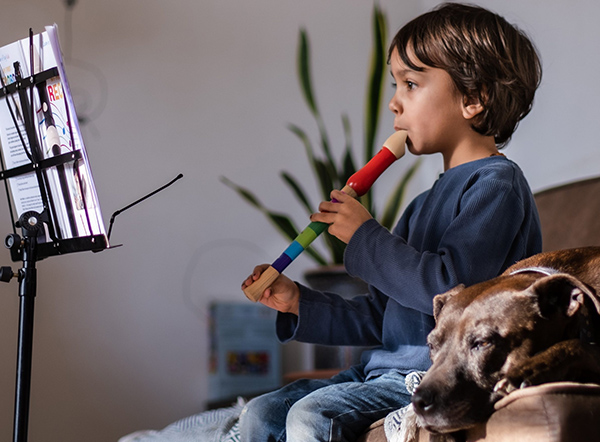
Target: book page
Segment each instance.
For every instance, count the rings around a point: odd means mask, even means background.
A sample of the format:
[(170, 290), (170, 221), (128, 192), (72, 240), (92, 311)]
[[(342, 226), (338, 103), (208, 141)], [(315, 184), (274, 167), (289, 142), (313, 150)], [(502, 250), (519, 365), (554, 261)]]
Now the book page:
[[(31, 162), (27, 154), (29, 144), (26, 136), (22, 110), (18, 98), (14, 94), (0, 100), (0, 144), (2, 148), (3, 163), (6, 169), (11, 169)], [(43, 208), (37, 181), (34, 172), (9, 179), (15, 208), (18, 214), (31, 210), (40, 212)], [(13, 63), (25, 59), (20, 42), (16, 42), (0, 48), (0, 63), (1, 73), (5, 86), (16, 82), (15, 70)], [(23, 75), (27, 75), (27, 64), (22, 65)], [(12, 117), (9, 111), (9, 104), (12, 109)], [(15, 126), (13, 118), (18, 122)]]

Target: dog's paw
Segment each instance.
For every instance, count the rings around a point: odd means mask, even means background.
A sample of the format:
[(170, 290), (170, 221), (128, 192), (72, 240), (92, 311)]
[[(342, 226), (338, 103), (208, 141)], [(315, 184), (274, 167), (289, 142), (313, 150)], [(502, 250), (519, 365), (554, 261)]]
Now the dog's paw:
[[(498, 387), (507, 388), (518, 389), (550, 382), (569, 379), (568, 374), (569, 367), (573, 365), (572, 361), (565, 358), (557, 358), (555, 353), (552, 353), (553, 347), (519, 363), (508, 370), (503, 378), (504, 382)], [(506, 387), (507, 383), (511, 387)]]
[(501, 396), (506, 396), (514, 391), (528, 387), (532, 385), (531, 381), (528, 379), (524, 379), (519, 382), (514, 379), (510, 380), (508, 378), (504, 378), (499, 381), (495, 384), (493, 391), (497, 394)]
[(508, 371), (504, 378), (497, 382), (494, 388), (494, 393), (505, 396), (516, 390), (539, 384), (544, 376), (543, 372), (531, 369), (533, 367), (527, 367), (523, 366), (523, 367), (516, 368)]
[(516, 390), (518, 388), (516, 388), (505, 378), (503, 378), (495, 384), (493, 391), (495, 393), (502, 397), (507, 395)]

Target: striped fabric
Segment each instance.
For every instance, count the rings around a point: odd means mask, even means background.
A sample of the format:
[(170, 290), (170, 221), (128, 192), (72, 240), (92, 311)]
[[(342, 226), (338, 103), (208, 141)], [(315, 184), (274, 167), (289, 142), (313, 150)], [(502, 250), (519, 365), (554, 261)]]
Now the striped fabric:
[(230, 407), (207, 411), (177, 421), (160, 430), (139, 431), (120, 438), (118, 442), (239, 442), (240, 438), (238, 426), (238, 419), (246, 401), (239, 397), (237, 403)]

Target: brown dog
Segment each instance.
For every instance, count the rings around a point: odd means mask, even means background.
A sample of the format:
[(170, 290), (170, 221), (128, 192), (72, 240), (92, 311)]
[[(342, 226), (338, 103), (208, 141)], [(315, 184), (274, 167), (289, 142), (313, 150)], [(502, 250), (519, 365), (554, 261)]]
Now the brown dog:
[(494, 403), (512, 390), (526, 386), (555, 381), (600, 382), (600, 351), (596, 345), (600, 336), (600, 301), (596, 293), (600, 288), (600, 247), (588, 247), (540, 254), (515, 264), (499, 277), (467, 288), (460, 286), (433, 299), (436, 325), (428, 338), (433, 363), (413, 395), (412, 401), (419, 425), (435, 433), (446, 433), (464, 429), (486, 420), (492, 414)]

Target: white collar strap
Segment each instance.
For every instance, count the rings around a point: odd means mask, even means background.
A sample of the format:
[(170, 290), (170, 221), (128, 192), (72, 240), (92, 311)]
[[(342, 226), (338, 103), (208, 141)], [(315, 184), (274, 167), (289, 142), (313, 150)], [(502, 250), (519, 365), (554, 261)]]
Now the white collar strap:
[(548, 267), (526, 267), (528, 268), (523, 268), (514, 270), (509, 274), (511, 275), (528, 272), (533, 272), (545, 274), (546, 276), (550, 276), (558, 273), (560, 272), (556, 270)]

